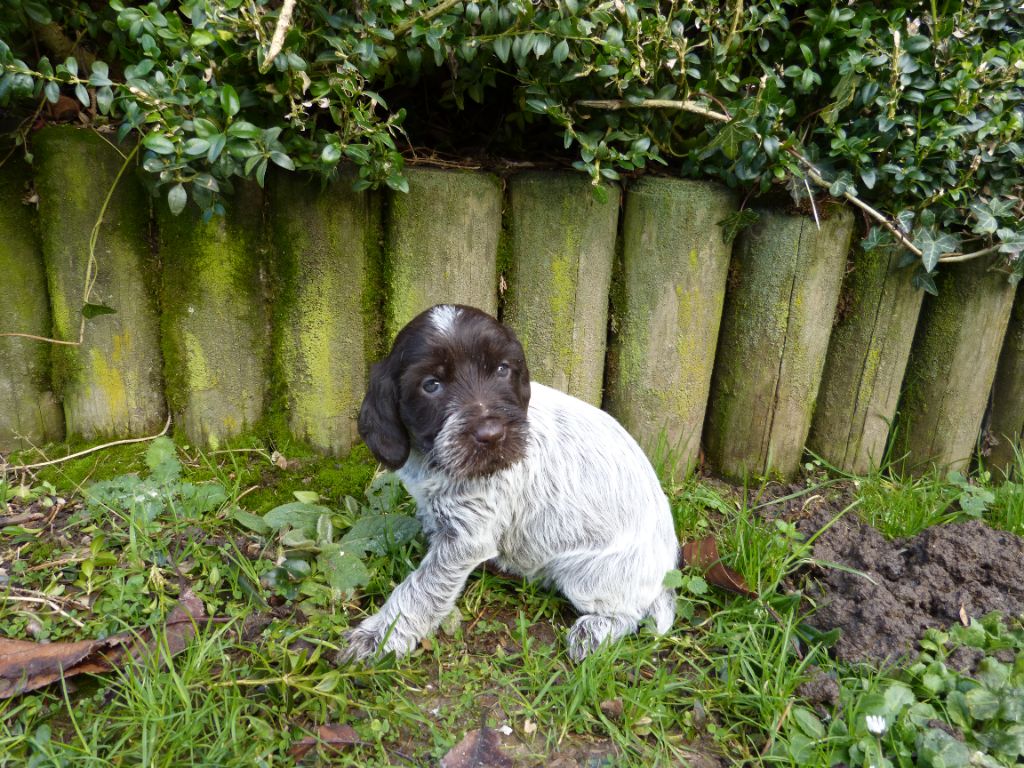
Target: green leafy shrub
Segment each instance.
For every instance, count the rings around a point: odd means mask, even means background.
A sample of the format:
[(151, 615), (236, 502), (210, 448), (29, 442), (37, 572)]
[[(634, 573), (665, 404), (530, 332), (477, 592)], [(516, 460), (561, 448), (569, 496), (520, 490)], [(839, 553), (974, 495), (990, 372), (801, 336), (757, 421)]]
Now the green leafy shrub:
[[(796, 764), (844, 764), (854, 766), (926, 766), (932, 768), (989, 767), (1017, 765), (1024, 756), (1024, 629), (1018, 620), (1007, 621), (993, 613), (966, 626), (957, 626), (948, 631), (928, 630), (921, 643), (921, 653), (908, 669), (894, 677), (863, 679), (843, 686), (842, 712), (827, 724), (811, 709), (795, 705), (787, 726), (787, 737), (773, 746), (773, 755), (781, 760), (790, 759)], [(975, 658), (970, 671), (958, 671), (948, 663), (953, 654)]]
[[(113, 0), (107, 8), (26, 0), (0, 0), (0, 106), (21, 98), (56, 100), (64, 91), (120, 125), (120, 139), (135, 131), (142, 137), (144, 167), (173, 210), (181, 210), (190, 194), (207, 210), (238, 176), (263, 180), (270, 165), (332, 174), (345, 158), (360, 167), (356, 186), (405, 188), (399, 147), (446, 135), (456, 151), (484, 142), (501, 151), (550, 150), (558, 144), (575, 154), (575, 166), (598, 182), (662, 162), (685, 176), (716, 179), (762, 194), (782, 185), (806, 205), (816, 183), (837, 198), (854, 194), (887, 214), (889, 225), (869, 232), (868, 246), (905, 236), (920, 262), (918, 284), (933, 290), (930, 274), (941, 259), (957, 254), (1000, 251), (1015, 277), (1024, 274), (1021, 189), (1024, 123), (1024, 12), (1018, 3), (993, 0), (837, 4), (772, 0), (730, 4), (552, 0), (299, 2), (279, 48), (272, 43), (282, 7), (267, 0), (159, 0), (135, 7)], [(52, 55), (35, 57), (40, 39)]]

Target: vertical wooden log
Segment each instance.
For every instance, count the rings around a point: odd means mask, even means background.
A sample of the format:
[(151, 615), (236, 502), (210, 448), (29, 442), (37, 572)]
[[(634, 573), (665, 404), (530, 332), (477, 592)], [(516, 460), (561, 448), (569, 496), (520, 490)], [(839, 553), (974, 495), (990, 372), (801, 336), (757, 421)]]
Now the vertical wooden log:
[(1019, 291), (1005, 337), (993, 388), (991, 417), (988, 430), (995, 442), (985, 464), (1007, 478), (1017, 465), (1017, 452), (1024, 451), (1024, 294)]
[(841, 470), (855, 474), (864, 474), (883, 461), (890, 427), (895, 417), (902, 382), (924, 293), (913, 287), (908, 270), (896, 269), (900, 253), (895, 247), (864, 252), (858, 248), (851, 270), (844, 281), (839, 304), (839, 320), (833, 329), (808, 444), (810, 449)]
[(614, 333), (610, 350), (606, 406), (617, 416), (659, 465), (669, 461), (676, 476), (689, 471), (699, 458), (701, 433), (714, 361), (731, 249), (724, 241), (719, 222), (736, 209), (735, 196), (725, 188), (715, 184), (648, 177), (627, 187), (624, 219), (622, 273), (613, 292)]
[(1014, 289), (1002, 274), (989, 271), (990, 261), (982, 259), (941, 267), (937, 281), (939, 296), (925, 299), (904, 382), (894, 452), (906, 469), (917, 472), (924, 471), (934, 464), (943, 470), (967, 468), (974, 452), (1013, 303)]
[(992, 388), (992, 414), (988, 426), (988, 432), (995, 441), (986, 464), (1006, 478), (1017, 465), (1017, 452), (1024, 451), (1024, 294), (1019, 291), (999, 359), (999, 364), (995, 372), (995, 383)]
[(168, 399), (177, 425), (194, 445), (213, 447), (254, 425), (264, 414), (270, 369), (270, 331), (266, 301), (266, 274), (263, 248), (262, 191), (253, 184), (239, 184), (232, 198), (226, 201), (227, 214), (202, 221), (199, 211), (191, 205), (174, 217), (162, 200), (157, 207), (161, 255), (163, 260), (163, 331)]
[(405, 170), (410, 186), (408, 193), (392, 193), (386, 232), (389, 272), (389, 300), (386, 315), (386, 332), (389, 340), (419, 312), (437, 303), (456, 303), (474, 306), (492, 314), (497, 314), (497, 255), (501, 221), (501, 188), (497, 179), (489, 174), (410, 168)]
[[(27, 165), (17, 157), (11, 157), (0, 168), (0, 271), (7, 289), (0, 305), (0, 333), (13, 332), (49, 337), (52, 331), (45, 272), (34, 208), (23, 202), (30, 177)], [(51, 346), (48, 342), (12, 337), (0, 337), (0, 451), (9, 451), (62, 439), (64, 432), (63, 413), (52, 391), (50, 366)]]
[(270, 189), (270, 224), (274, 246), (273, 261), (277, 285), (274, 314), (274, 345), (290, 432), (320, 450), (338, 455), (346, 453), (358, 438), (356, 422), (367, 381), (367, 366), (379, 340), (380, 326), (376, 303), (379, 286), (379, 199), (376, 194), (352, 191), (350, 178), (345, 176), (323, 189), (320, 180), (297, 174), (278, 173), (272, 177)]
[(88, 264), (90, 235), (109, 193), (113, 189), (96, 244), (95, 283), (88, 302), (112, 308), (117, 313), (97, 316), (86, 322), (84, 341), (80, 347), (61, 346), (53, 348), (56, 388), (63, 401), (68, 435), (88, 439), (145, 435), (161, 428), (166, 414), (162, 388), (157, 306), (155, 301), (157, 268), (149, 244), (149, 199), (130, 166), (113, 187), (124, 162), (121, 153), (94, 131), (63, 127), (48, 127), (39, 132), (34, 140), (37, 156), (36, 188), (39, 195), (40, 222), (56, 339), (78, 340)]
[(764, 211), (758, 223), (741, 233), (736, 243), (724, 311), (705, 436), (707, 454), (712, 466), (727, 476), (738, 479), (748, 475), (792, 475), (797, 471), (810, 426), (852, 232), (853, 217), (848, 211), (833, 206), (823, 212), (820, 230), (812, 218)]
[(573, 173), (525, 173), (510, 180), (511, 269), (502, 318), (514, 329), (523, 345), (532, 378), (599, 406), (602, 394), (607, 334), (608, 298), (614, 254), (620, 195), (618, 187), (606, 186), (607, 200), (599, 203), (588, 177)]

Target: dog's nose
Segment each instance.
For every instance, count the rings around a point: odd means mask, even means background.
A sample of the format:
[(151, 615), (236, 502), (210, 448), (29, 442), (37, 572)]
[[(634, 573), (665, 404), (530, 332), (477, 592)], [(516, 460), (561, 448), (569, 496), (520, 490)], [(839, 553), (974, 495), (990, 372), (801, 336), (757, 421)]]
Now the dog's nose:
[(485, 420), (475, 427), (473, 434), (475, 441), (480, 444), (487, 446), (492, 445), (500, 441), (504, 436), (505, 429), (501, 423), (495, 420)]

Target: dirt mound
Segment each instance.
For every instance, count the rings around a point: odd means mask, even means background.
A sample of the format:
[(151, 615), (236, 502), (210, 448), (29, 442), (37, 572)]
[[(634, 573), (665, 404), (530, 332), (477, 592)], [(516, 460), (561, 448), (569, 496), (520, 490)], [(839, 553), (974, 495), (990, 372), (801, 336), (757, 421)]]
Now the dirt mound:
[[(1024, 615), (1024, 540), (1009, 532), (994, 530), (979, 520), (933, 527), (909, 539), (887, 540), (876, 530), (849, 514), (838, 520), (814, 542), (813, 555), (817, 560), (841, 564), (867, 576), (828, 567), (817, 568), (808, 593), (819, 607), (807, 622), (824, 632), (836, 626), (843, 632), (834, 650), (845, 661), (895, 662), (902, 654), (913, 652), (925, 628), (944, 628), (960, 621), (962, 616), (979, 617), (994, 610), (1010, 615)], [(827, 514), (816, 514), (798, 523), (799, 530), (809, 535), (823, 527), (830, 519)]]

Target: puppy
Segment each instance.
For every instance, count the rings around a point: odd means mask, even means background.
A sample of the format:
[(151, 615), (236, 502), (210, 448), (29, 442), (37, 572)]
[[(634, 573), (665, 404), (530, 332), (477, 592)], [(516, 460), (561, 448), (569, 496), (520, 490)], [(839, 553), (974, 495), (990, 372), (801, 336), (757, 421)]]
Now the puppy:
[(417, 503), (417, 514), (429, 543), (422, 564), (398, 586), (376, 614), (348, 633), (343, 659), (365, 658), (384, 652), (408, 653), (450, 613), (472, 569), (490, 560), (500, 569), (556, 587), (581, 614), (568, 634), (569, 654), (577, 662), (602, 643), (633, 633), (644, 618), (651, 617), (659, 634), (668, 631), (674, 620), (675, 594), (662, 585), (666, 572), (677, 566), (678, 549), (668, 501), (648, 460), (631, 436), (608, 414), (567, 394), (530, 381), (522, 346), (510, 330), (479, 309), (440, 304), (420, 314), (398, 333), (389, 357), (374, 365), (358, 422), (360, 434), (379, 461), (396, 472)]

